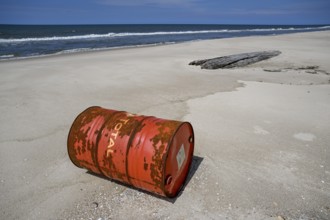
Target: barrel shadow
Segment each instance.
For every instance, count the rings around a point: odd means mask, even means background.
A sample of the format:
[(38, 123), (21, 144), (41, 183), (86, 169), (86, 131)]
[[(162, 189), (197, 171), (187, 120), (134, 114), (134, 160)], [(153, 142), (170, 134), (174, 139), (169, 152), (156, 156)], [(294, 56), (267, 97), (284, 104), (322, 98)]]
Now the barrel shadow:
[(177, 198), (179, 198), (182, 194), (185, 188), (189, 183), (198, 169), (203, 160), (203, 158), (198, 156), (193, 156), (192, 161), (192, 163), (188, 174), (184, 184), (183, 185), (178, 194), (176, 197), (172, 198), (163, 197), (144, 190), (143, 189), (135, 188), (135, 187), (121, 182), (116, 180), (110, 179), (101, 175), (88, 171), (85, 172), (89, 174), (90, 175), (95, 176), (102, 179), (113, 182), (119, 185), (127, 187), (138, 191), (149, 195), (161, 200), (169, 202), (173, 204), (176, 202)]
[(186, 179), (184, 184), (182, 188), (176, 198), (180, 197), (183, 193), (185, 188), (189, 183), (195, 174), (202, 162), (204, 158), (197, 156), (193, 156), (192, 161), (189, 172)]

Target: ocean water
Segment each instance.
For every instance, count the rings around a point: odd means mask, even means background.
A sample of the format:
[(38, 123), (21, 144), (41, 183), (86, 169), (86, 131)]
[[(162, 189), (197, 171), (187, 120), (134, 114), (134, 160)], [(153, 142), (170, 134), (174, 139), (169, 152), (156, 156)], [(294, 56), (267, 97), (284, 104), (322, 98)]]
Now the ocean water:
[(274, 35), (290, 33), (330, 30), (330, 26), (314, 26), (312, 25), (306, 26), (254, 25), (0, 25), (0, 60), (13, 59), (64, 53), (72, 53), (84, 51), (99, 50), (126, 47), (137, 47), (142, 46), (167, 44), (198, 40), (227, 38), (249, 36)]

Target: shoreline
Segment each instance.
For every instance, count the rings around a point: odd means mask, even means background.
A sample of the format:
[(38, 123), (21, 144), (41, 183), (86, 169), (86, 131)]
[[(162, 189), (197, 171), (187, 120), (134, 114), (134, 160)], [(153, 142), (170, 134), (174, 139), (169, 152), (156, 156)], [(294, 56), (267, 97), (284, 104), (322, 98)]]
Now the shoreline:
[[(149, 44), (142, 45), (126, 46), (118, 47), (100, 48), (88, 49), (90, 48), (85, 48), (71, 49), (75, 52), (70, 52), (71, 50), (68, 50), (59, 52), (52, 54), (48, 54), (33, 56), (4, 59), (0, 59), (0, 63), (3, 62), (17, 61), (31, 59), (38, 59), (55, 57), (60, 56), (66, 56), (84, 54), (111, 51), (122, 50), (131, 49), (135, 49), (152, 47), (165, 46), (175, 44), (186, 43), (184, 42), (177, 42), (179, 43), (171, 42), (167, 42), (169, 43)], [(80, 51), (75, 51), (75, 50), (79, 50)], [(187, 42), (191, 42), (190, 41), (187, 41)], [(192, 42), (194, 42), (195, 41), (191, 41)], [(195, 40), (198, 41), (200, 40)]]
[[(128, 219), (132, 218), (143, 219), (268, 219), (273, 220), (281, 218), (288, 219), (329, 219), (330, 175), (329, 145), (330, 91), (330, 31), (322, 31), (282, 35), (206, 40), (168, 45), (59, 55), (39, 58), (0, 62), (0, 167), (0, 214), (5, 219)], [(66, 142), (70, 127), (77, 115), (88, 107), (94, 105), (140, 114), (191, 122), (194, 128), (196, 141), (194, 155), (203, 159), (199, 165), (194, 164), (190, 180), (176, 199), (166, 200), (117, 183), (92, 175), (72, 164), (67, 154)], [(282, 54), (271, 59), (242, 68), (210, 70), (204, 70), (187, 64), (193, 60), (240, 53), (273, 49), (280, 50)], [(318, 66), (312, 72), (308, 66)]]
[[(187, 41), (179, 42), (166, 42), (150, 44), (147, 44), (128, 46), (111, 47), (105, 48), (79, 48), (70, 50), (66, 50), (58, 52), (51, 54), (38, 55), (34, 56), (20, 57), (16, 57), (5, 59), (0, 59), (0, 63), (3, 62), (17, 61), (31, 59), (40, 59), (44, 58), (61, 56), (74, 55), (89, 53), (112, 51), (131, 49), (137, 49), (142, 48), (155, 47), (171, 45), (190, 43), (202, 41), (213, 41), (227, 39), (243, 38), (258, 37), (268, 37), (272, 36), (291, 35), (297, 34), (312, 33), (323, 32), (327, 32), (330, 30), (318, 30), (316, 31), (311, 31), (303, 32), (276, 34), (267, 35), (245, 36), (239, 36), (222, 38), (210, 39), (199, 39)], [(69, 52), (71, 51), (75, 51), (76, 52)]]

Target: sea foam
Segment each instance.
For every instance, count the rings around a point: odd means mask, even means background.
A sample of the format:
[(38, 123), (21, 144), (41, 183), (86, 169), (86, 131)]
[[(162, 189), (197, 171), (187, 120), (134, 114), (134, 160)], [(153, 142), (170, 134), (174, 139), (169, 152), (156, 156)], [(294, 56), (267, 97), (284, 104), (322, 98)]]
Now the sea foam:
[(29, 42), (52, 41), (59, 41), (82, 40), (91, 40), (101, 38), (110, 38), (123, 37), (146, 36), (169, 35), (184, 35), (199, 34), (222, 33), (228, 33), (251, 32), (273, 32), (290, 31), (319, 30), (326, 29), (330, 28), (330, 26), (325, 26), (321, 27), (316, 27), (294, 28), (293, 27), (287, 28), (271, 28), (249, 29), (243, 29), (231, 30), (227, 29), (215, 30), (209, 30), (187, 31), (171, 31), (149, 32), (130, 32), (116, 33), (112, 32), (105, 34), (90, 34), (84, 35), (62, 36), (41, 37), (39, 38), (28, 38), (6, 39), (0, 38), (0, 43), (20, 43)]

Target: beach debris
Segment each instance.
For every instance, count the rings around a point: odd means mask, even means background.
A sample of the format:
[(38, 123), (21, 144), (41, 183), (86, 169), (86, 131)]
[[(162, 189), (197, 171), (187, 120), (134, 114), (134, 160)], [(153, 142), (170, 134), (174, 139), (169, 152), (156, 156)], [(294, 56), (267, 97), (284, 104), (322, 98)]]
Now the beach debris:
[(316, 70), (320, 67), (316, 65), (311, 65), (313, 66), (303, 66), (295, 68), (295, 70)]
[(299, 73), (304, 73), (316, 75), (314, 74), (321, 74), (330, 75), (330, 73), (324, 70), (320, 69), (320, 67), (316, 65), (309, 65), (307, 66), (299, 66), (295, 67), (295, 66), (279, 68), (263, 68), (263, 71), (268, 72), (282, 72), (295, 71)]
[(277, 56), (282, 53), (281, 52), (276, 50), (271, 50), (273, 51), (262, 51), (258, 52), (244, 53), (226, 56), (219, 57), (210, 59), (196, 60), (189, 63), (189, 65), (200, 65), (202, 69), (217, 69), (221, 68), (225, 69), (229, 68), (242, 67), (264, 60), (269, 59), (273, 57)]
[(308, 70), (307, 70), (304, 72), (311, 74), (317, 74), (317, 71), (313, 70), (314, 71)]
[[(288, 67), (281, 70), (284, 71), (292, 70), (299, 71), (305, 71), (305, 73), (314, 74), (321, 74), (330, 75), (330, 73), (324, 70), (320, 69), (320, 67), (316, 65), (309, 65), (311, 66), (306, 66), (292, 67)], [(265, 68), (264, 71), (266, 71)]]
[(94, 209), (98, 208), (99, 205), (98, 202), (92, 202), (92, 206)]
[(268, 69), (263, 69), (263, 71), (268, 72), (282, 72), (282, 69), (276, 69), (266, 68)]
[[(194, 135), (192, 125), (188, 122), (184, 122), (173, 120), (169, 120), (141, 115), (132, 114), (127, 112), (101, 108), (102, 107), (93, 106), (88, 108), (80, 114), (74, 121), (69, 133), (67, 143), (69, 156), (72, 162), (78, 167), (88, 169), (91, 173), (100, 174), (106, 177), (134, 187), (154, 193), (161, 196), (173, 198), (183, 189), (193, 158), (194, 142)], [(120, 193), (120, 197), (126, 197), (126, 193)]]

